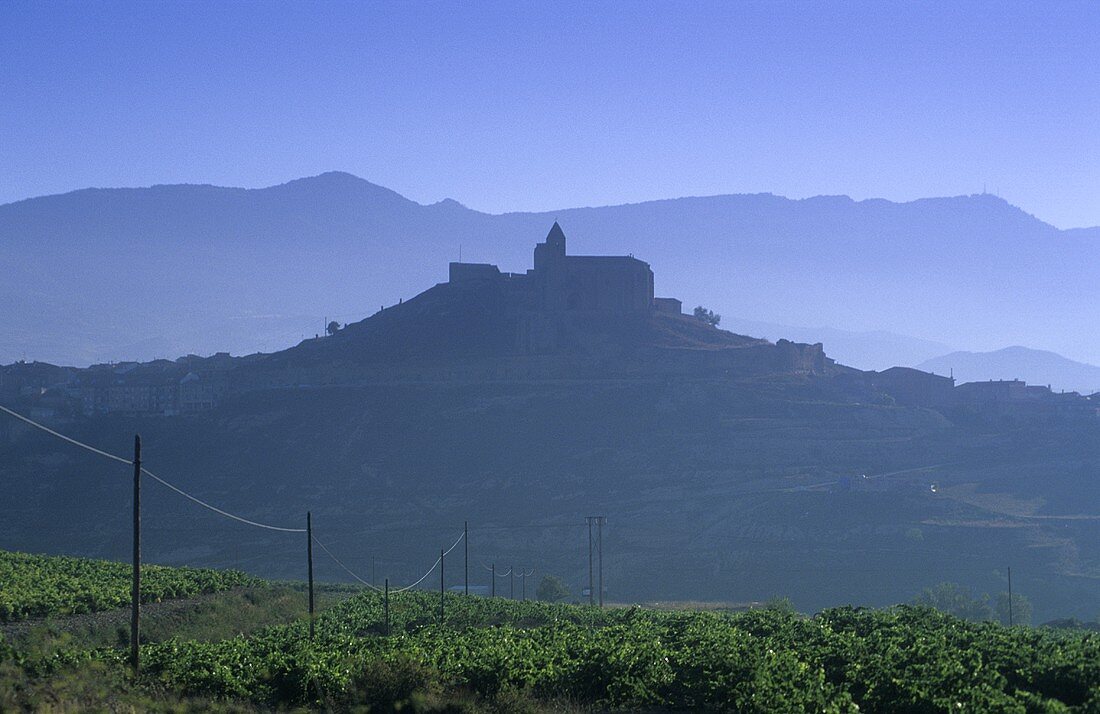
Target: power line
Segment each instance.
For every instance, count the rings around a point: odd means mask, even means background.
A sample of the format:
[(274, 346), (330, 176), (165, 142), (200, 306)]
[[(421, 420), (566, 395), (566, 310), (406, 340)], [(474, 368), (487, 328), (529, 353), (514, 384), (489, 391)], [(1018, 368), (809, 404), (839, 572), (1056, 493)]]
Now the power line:
[[(222, 516), (245, 524), (264, 529), (290, 533), (305, 533), (308, 529), (281, 527), (254, 521), (221, 509), (188, 493), (143, 467), (139, 465), (140, 472), (148, 476), (157, 482), (196, 504)], [(133, 461), (107, 452), (67, 436), (0, 405), (0, 410), (30, 425), (66, 442), (106, 458), (128, 465), (134, 465)], [(464, 531), (449, 548), (443, 551), (426, 573), (411, 585), (393, 592), (401, 592), (414, 588), (430, 575), (442, 563), (442, 558), (452, 552), (465, 537)], [(323, 543), (311, 536), (311, 541), (317, 543), (330, 558), (356, 580), (376, 591), (380, 590), (359, 576), (339, 560)]]
[(403, 592), (411, 589), (415, 587), (425, 580), (441, 563), (443, 558), (453, 550), (464, 539), (465, 535), (463, 532), (456, 540), (451, 547), (442, 553), (424, 575), (411, 585), (390, 592)]
[(315, 543), (338, 565), (356, 580), (379, 593), (383, 590), (377, 587), (361, 578), (345, 565), (320, 541), (315, 536), (312, 541)]
[[(283, 532), (296, 533), (307, 532), (302, 528), (289, 528), (270, 525), (247, 519), (216, 507), (186, 492), (142, 467), (141, 472), (180, 495), (205, 508), (223, 516), (254, 527)], [(115, 461), (129, 465), (133, 465), (133, 461), (114, 455), (72, 438), (58, 432), (0, 405), (0, 410), (30, 425), (62, 440), (96, 454)]]
[[(321, 542), (314, 537), (313, 540), (333, 561), (356, 580), (370, 588), (378, 592), (383, 592), (383, 590), (373, 585), (362, 578), (349, 568), (341, 561)], [(437, 558), (433, 564), (423, 576), (410, 585), (403, 588), (391, 590), (394, 593), (402, 592), (414, 588), (422, 582), (440, 565), (441, 559)], [(442, 555), (444, 556), (450, 553), (465, 537), (464, 532)]]
[(270, 525), (254, 521), (241, 517), (218, 508), (195, 497), (187, 493), (142, 467), (141, 471), (158, 482), (195, 503), (214, 512), (226, 517), (245, 524), (265, 529), (284, 532), (299, 533), (305, 532), (306, 529), (298, 528), (290, 528)]
[(71, 438), (17, 413), (0, 404), (0, 410), (30, 425), (65, 441), (84, 449), (105, 457), (128, 465), (132, 465), (132, 461), (101, 450)]

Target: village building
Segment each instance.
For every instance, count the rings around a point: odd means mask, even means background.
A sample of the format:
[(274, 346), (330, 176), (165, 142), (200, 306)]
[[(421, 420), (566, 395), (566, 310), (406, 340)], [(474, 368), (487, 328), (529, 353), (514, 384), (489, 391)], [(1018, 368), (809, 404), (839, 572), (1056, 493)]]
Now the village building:
[(872, 389), (888, 394), (900, 404), (927, 407), (935, 407), (949, 404), (952, 398), (954, 389), (954, 378), (944, 377), (908, 367), (893, 367), (879, 372), (871, 372), (869, 381)]

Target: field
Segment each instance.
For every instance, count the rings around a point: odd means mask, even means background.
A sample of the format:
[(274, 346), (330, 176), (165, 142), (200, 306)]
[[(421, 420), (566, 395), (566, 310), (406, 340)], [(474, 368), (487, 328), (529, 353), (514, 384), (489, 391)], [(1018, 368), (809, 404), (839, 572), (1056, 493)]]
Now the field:
[[(104, 611), (129, 605), (131, 598), (131, 566), (125, 563), (0, 551), (0, 624), (34, 618)], [(189, 568), (171, 568), (149, 565), (142, 568), (142, 601), (150, 603), (216, 592), (257, 583), (256, 579), (239, 572)]]
[(779, 608), (736, 613), (588, 607), (446, 595), (443, 624), (439, 624), (439, 594), (414, 592), (391, 596), (388, 632), (382, 596), (367, 590), (343, 599), (329, 596), (311, 642), (299, 600), (280, 599), (275, 586), (252, 583), (245, 598), (260, 610), (275, 602), (300, 609), (283, 624), (240, 628), (241, 602), (175, 619), (176, 637), (168, 631), (143, 645), (143, 669), (136, 681), (131, 679), (124, 646), (107, 646), (87, 633), (75, 637), (59, 628), (0, 646), (0, 710), (47, 708), (64, 710), (217, 708), (235, 710), (296, 708), (381, 711), (666, 710), (885, 712), (996, 711), (1017, 712), (1100, 711), (1100, 636), (1090, 633), (967, 622), (929, 609), (904, 606), (883, 610), (833, 609), (808, 617)]

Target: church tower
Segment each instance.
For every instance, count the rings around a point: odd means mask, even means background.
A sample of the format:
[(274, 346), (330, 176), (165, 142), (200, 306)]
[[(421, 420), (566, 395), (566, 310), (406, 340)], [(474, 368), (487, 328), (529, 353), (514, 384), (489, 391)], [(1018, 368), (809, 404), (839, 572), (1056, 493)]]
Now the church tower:
[(534, 269), (538, 271), (545, 268), (551, 263), (556, 262), (564, 258), (566, 254), (566, 237), (559, 224), (555, 221), (544, 242), (536, 245), (534, 253)]

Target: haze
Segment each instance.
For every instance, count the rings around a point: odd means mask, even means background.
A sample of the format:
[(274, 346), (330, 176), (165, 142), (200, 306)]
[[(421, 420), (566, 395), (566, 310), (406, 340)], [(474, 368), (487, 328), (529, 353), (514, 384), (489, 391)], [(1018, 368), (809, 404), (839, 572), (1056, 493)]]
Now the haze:
[(539, 3), (367, 3), (279, 4), (277, 13), (250, 3), (157, 2), (63, 3), (4, 2), (0, 12), (0, 203), (80, 188), (190, 182), (257, 188), (335, 169), (349, 171), (425, 204), (450, 197), (481, 211), (545, 210), (692, 195), (770, 192), (794, 198), (827, 193), (898, 200), (992, 192), (1059, 228), (1100, 225), (1099, 55), (1100, 9), (1095, 3), (692, 3), (692, 13), (672, 3)]
[[(0, 709), (355, 708), (402, 709), (382, 696), (400, 689), (412, 708), (500, 711), (573, 709), (821, 711), (1074, 710), (1100, 704), (1100, 279), (1100, 2), (710, 2), (0, 2), (0, 685)], [(228, 574), (146, 569), (150, 565), (240, 569), (268, 583)]]

